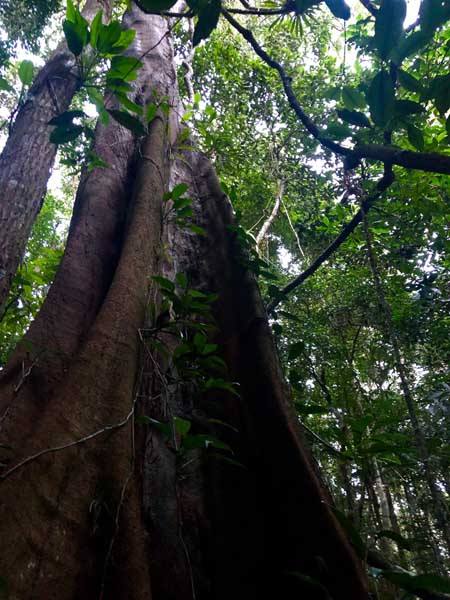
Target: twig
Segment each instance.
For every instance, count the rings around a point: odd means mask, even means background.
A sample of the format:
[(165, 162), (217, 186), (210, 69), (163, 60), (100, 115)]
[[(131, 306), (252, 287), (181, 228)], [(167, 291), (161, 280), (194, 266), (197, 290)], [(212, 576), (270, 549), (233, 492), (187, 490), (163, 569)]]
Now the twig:
[(352, 461), (352, 459), (344, 454), (322, 438), (311, 429), (302, 421), (300, 419), (300, 425), (310, 434), (321, 444), (327, 448), (334, 454), (343, 460), (348, 461)]
[(132, 408), (125, 418), (121, 422), (106, 426), (79, 439), (62, 445), (42, 450), (24, 459), (8, 470), (4, 473), (0, 475), (0, 480), (4, 480), (17, 471), (26, 465), (31, 463), (45, 455), (58, 452), (87, 442), (101, 434), (105, 433), (112, 430), (118, 429), (126, 425), (134, 415), (136, 402), (137, 402), (138, 396), (136, 395), (133, 400)]

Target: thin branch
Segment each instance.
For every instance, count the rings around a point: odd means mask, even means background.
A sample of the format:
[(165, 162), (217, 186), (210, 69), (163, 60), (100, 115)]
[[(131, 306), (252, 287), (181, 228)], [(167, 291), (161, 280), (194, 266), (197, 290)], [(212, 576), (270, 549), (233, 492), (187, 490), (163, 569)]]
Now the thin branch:
[(308, 433), (312, 435), (314, 439), (329, 450), (331, 452), (342, 460), (348, 461), (352, 461), (352, 458), (344, 454), (322, 438), (311, 429), (302, 421), (300, 420), (300, 424)]
[[(285, 15), (291, 12), (294, 12), (294, 9), (283, 7), (274, 9), (268, 8), (260, 8), (252, 7), (246, 3), (247, 7), (243, 9), (237, 8), (229, 8), (226, 10), (230, 13), (244, 15), (269, 16), (276, 16)], [(153, 14), (171, 18), (192, 18), (195, 14), (193, 10), (182, 12), (147, 10), (140, 6), (141, 10), (147, 14)]]
[(345, 224), (341, 232), (317, 259), (303, 272), (284, 287), (275, 298), (271, 301), (267, 307), (268, 313), (271, 313), (286, 296), (317, 271), (321, 265), (329, 259), (334, 253), (348, 238), (351, 234), (362, 221), (363, 217), (363, 211), (366, 212), (370, 209), (372, 205), (388, 187), (392, 184), (393, 180), (392, 172), (388, 170), (383, 178), (378, 182), (376, 191), (362, 203), (362, 210), (359, 210), (349, 222)]
[(290, 217), (289, 212), (283, 200), (281, 198), (281, 202), (287, 218), (290, 227), (296, 240), (297, 245), (300, 253), (303, 258), (305, 258), (305, 254), (301, 245), (300, 239), (296, 229), (295, 228)]
[(136, 394), (131, 408), (129, 412), (123, 420), (114, 424), (106, 426), (81, 438), (65, 444), (42, 450), (24, 459), (8, 470), (4, 473), (0, 475), (0, 480), (4, 480), (17, 471), (26, 465), (36, 460), (45, 455), (55, 453), (87, 442), (101, 434), (124, 427), (130, 420), (133, 417), (138, 396)]

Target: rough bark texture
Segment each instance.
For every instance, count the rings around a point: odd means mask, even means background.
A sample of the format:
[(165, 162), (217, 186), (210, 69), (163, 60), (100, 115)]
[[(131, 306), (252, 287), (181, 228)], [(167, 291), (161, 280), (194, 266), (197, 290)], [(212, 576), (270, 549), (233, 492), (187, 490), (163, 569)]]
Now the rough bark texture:
[[(128, 133), (115, 124), (97, 131), (101, 157), (111, 161), (111, 169), (98, 171), (84, 177), (78, 195), (66, 253), (51, 292), (35, 324), (14, 355), (3, 376), (0, 393), (1, 440), (13, 449), (2, 453), (2, 462), (10, 461), (3, 478), (0, 505), (0, 571), (9, 583), (11, 599), (36, 598), (99, 598), (106, 562), (118, 564), (114, 577), (107, 577), (104, 598), (150, 598), (150, 590), (138, 492), (131, 461), (133, 450), (130, 444), (132, 418), (123, 429), (104, 433), (86, 443), (44, 456), (7, 475), (7, 471), (35, 453), (80, 439), (93, 432), (122, 421), (132, 408), (137, 376), (138, 330), (144, 316), (150, 275), (160, 237), (162, 196), (168, 180), (166, 122), (158, 116), (140, 153), (146, 157), (127, 177), (127, 165), (134, 146)], [(171, 46), (166, 38), (147, 59), (144, 71), (145, 89), (156, 89), (162, 95), (170, 94), (174, 81)], [(168, 25), (160, 17), (147, 17), (134, 10), (130, 25), (138, 31), (135, 49), (137, 55), (163, 37)], [(115, 515), (123, 503), (119, 522), (124, 525), (116, 536)], [(114, 555), (109, 557), (109, 545), (115, 536)], [(132, 195), (127, 187), (127, 178), (134, 183)]]
[[(3, 312), (3, 306), (11, 286), (12, 279), (23, 256), (30, 232), (43, 201), (49, 176), (53, 165), (56, 153), (56, 145), (50, 142), (49, 137), (53, 127), (48, 125), (49, 120), (67, 110), (78, 87), (74, 56), (68, 49), (65, 41), (60, 43), (45, 66), (40, 70), (28, 92), (24, 103), (18, 112), (9, 137), (0, 157), (0, 318)], [(112, 3), (107, 0), (88, 0), (83, 11), (84, 16), (90, 21), (99, 9), (108, 9)]]
[[(318, 579), (334, 600), (362, 600), (368, 597), (365, 581), (358, 562), (326, 504), (331, 502), (321, 487), (288, 406), (288, 397), (263, 304), (233, 232), (233, 212), (208, 161), (201, 154), (187, 153), (182, 161), (169, 160), (171, 144), (177, 133), (176, 123), (171, 123), (171, 142), (165, 117), (159, 114), (133, 163), (133, 139), (116, 125), (97, 130), (98, 152), (111, 163), (112, 169), (82, 177), (66, 253), (51, 292), (36, 322), (6, 368), (0, 387), (0, 443), (11, 445), (12, 451), (2, 446), (1, 462), (10, 462), (3, 471), (0, 496), (0, 573), (9, 583), (11, 600), (110, 599), (206, 600), (294, 598), (320, 599), (328, 597), (321, 589), (287, 573), (292, 571)], [(138, 334), (149, 302), (150, 275), (185, 272), (193, 288), (220, 294), (215, 307), (218, 340), (232, 380), (239, 383), (240, 398), (224, 392), (195, 397), (188, 391), (161, 385), (171, 361), (155, 360), (140, 343)], [(243, 469), (194, 452), (192, 463), (181, 472), (177, 458), (156, 430), (133, 425), (134, 408), (163, 420), (175, 414), (189, 419), (201, 433), (213, 417), (233, 426), (237, 431), (224, 427), (216, 435), (230, 444)], [(161, 41), (146, 58), (145, 88), (169, 97), (175, 115), (179, 107), (172, 51), (165, 20), (133, 10), (129, 25), (138, 30), (136, 49), (137, 54)], [(167, 234), (162, 233), (162, 195), (179, 181), (188, 181), (194, 202), (194, 220), (207, 231), (205, 238), (172, 226)], [(141, 349), (147, 357), (138, 367)], [(52, 447), (34, 460), (28, 458)]]
[[(229, 227), (235, 225), (231, 208), (208, 161), (200, 155), (191, 155), (172, 169), (174, 181), (190, 182), (190, 195), (196, 198), (195, 221), (208, 232), (206, 237), (196, 236), (188, 231), (172, 231), (170, 236), (171, 270), (186, 274), (193, 289), (220, 294), (214, 313), (220, 333), (217, 337), (232, 380), (239, 383), (240, 399), (228, 394), (209, 394), (206, 398), (194, 400), (185, 393), (181, 402), (179, 398), (168, 399), (169, 413), (187, 418), (208, 428), (208, 418), (214, 418), (233, 426), (239, 433), (223, 427), (215, 434), (233, 446), (236, 458), (246, 466), (242, 469), (211, 459), (178, 481), (176, 472), (176, 459), (162, 446), (160, 433), (149, 432), (144, 483), (149, 491), (144, 497), (144, 512), (155, 535), (150, 535), (152, 578), (156, 598), (193, 598), (192, 587), (196, 598), (292, 598), (297, 597), (324, 598), (323, 592), (307, 585), (288, 572), (306, 574), (323, 583), (333, 598), (368, 598), (367, 591), (357, 561), (327, 507), (329, 501), (315, 474), (288, 406), (288, 394), (280, 369), (270, 329), (256, 284), (243, 263), (243, 253)], [(153, 405), (152, 417), (162, 420), (164, 411)], [(173, 575), (168, 579), (164, 574), (171, 563)], [(170, 541), (163, 533), (171, 530)], [(161, 468), (166, 478), (161, 481)]]

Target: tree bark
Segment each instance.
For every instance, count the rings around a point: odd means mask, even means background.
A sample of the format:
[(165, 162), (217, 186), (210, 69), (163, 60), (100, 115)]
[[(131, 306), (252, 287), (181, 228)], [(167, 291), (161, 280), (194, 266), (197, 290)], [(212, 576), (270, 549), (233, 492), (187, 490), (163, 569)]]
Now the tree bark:
[[(46, 64), (38, 73), (28, 92), (24, 103), (20, 108), (14, 121), (11, 132), (0, 157), (0, 319), (3, 314), (4, 306), (14, 276), (19, 264), (23, 257), (30, 232), (44, 199), (47, 184), (54, 161), (57, 149), (56, 145), (50, 142), (49, 136), (53, 128), (47, 124), (54, 117), (68, 109), (79, 84), (75, 70), (75, 57), (68, 49), (64, 40), (58, 46)], [(109, 0), (87, 0), (83, 14), (89, 20), (102, 8), (109, 12), (112, 4)]]
[[(328, 507), (330, 501), (312, 467), (288, 404), (288, 396), (264, 308), (253, 276), (246, 269), (236, 235), (228, 227), (235, 224), (231, 208), (208, 161), (199, 153), (187, 152), (179, 163), (170, 159), (170, 148), (177, 136), (177, 123), (161, 113), (151, 123), (149, 134), (137, 153), (131, 136), (115, 124), (97, 130), (100, 155), (113, 161), (113, 168), (84, 175), (77, 198), (66, 254), (41, 313), (6, 368), (0, 384), (1, 462), (9, 461), (1, 476), (0, 511), (0, 574), (7, 579), (11, 600), (92, 598), (188, 600), (224, 600), (230, 598), (324, 598), (324, 590), (288, 573), (294, 572), (317, 579), (335, 600), (361, 600), (369, 597), (360, 565)], [(240, 398), (227, 393), (212, 393), (199, 397), (165, 390), (166, 398), (150, 383), (162, 367), (150, 358), (139, 337), (152, 289), (151, 274), (185, 272), (192, 288), (219, 294), (214, 310), (217, 323), (216, 340), (220, 345), (231, 379), (239, 384)], [(199, 454), (181, 478), (176, 458), (155, 429), (134, 426), (134, 412), (157, 415), (172, 414), (203, 423), (212, 417), (228, 424), (220, 438), (230, 444), (243, 469)], [(168, 98), (176, 116), (178, 99), (172, 49), (165, 20), (134, 8), (128, 20), (137, 31), (136, 51), (158, 44), (145, 60), (145, 88)], [(180, 181), (187, 182), (194, 201), (194, 221), (206, 231), (206, 237), (172, 227), (163, 232), (162, 201), (164, 192)], [(170, 256), (163, 250), (169, 242)]]

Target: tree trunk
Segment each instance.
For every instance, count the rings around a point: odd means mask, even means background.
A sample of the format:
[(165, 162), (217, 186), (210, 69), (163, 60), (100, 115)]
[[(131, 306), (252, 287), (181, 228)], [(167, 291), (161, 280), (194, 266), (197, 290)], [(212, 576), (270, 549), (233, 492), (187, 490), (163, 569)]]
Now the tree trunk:
[[(189, 600), (241, 598), (326, 598), (324, 590), (288, 573), (295, 572), (316, 579), (335, 600), (360, 600), (369, 597), (361, 568), (329, 509), (329, 500), (312, 468), (287, 404), (287, 394), (266, 316), (254, 279), (243, 264), (242, 250), (229, 226), (234, 224), (232, 210), (208, 161), (199, 153), (187, 152), (180, 161), (169, 160), (178, 125), (161, 113), (151, 123), (149, 134), (136, 154), (130, 134), (114, 124), (97, 128), (97, 152), (114, 167), (82, 176), (66, 252), (51, 290), (37, 319), (6, 368), (0, 386), (2, 463), (9, 462), (3, 471), (0, 498), (0, 574), (7, 579), (11, 600), (91, 598)], [(217, 325), (216, 337), (232, 380), (239, 383), (240, 398), (224, 392), (199, 397), (165, 388), (165, 396), (150, 383), (161, 368), (138, 338), (153, 287), (150, 275), (170, 272), (185, 272), (192, 287), (219, 295), (214, 308)], [(229, 443), (244, 469), (195, 453), (190, 468), (181, 475), (177, 458), (156, 429), (134, 425), (135, 412), (157, 415), (180, 415), (194, 423), (214, 418), (233, 427), (225, 427), (220, 438)], [(136, 48), (156, 46), (144, 60), (145, 89), (168, 97), (176, 117), (178, 101), (171, 43), (165, 19), (133, 9), (129, 21), (137, 31)], [(204, 237), (174, 227), (163, 232), (162, 203), (163, 193), (180, 181), (188, 183), (194, 201), (194, 221), (207, 232)], [(170, 261), (162, 248), (170, 242)], [(122, 150), (113, 156), (111, 146)]]
[[(74, 55), (67, 49), (67, 45), (64, 40), (58, 46), (44, 67), (40, 70), (28, 92), (24, 103), (19, 110), (8, 139), (0, 157), (0, 319), (3, 314), (4, 306), (14, 276), (19, 264), (23, 257), (30, 232), (44, 199), (47, 183), (55, 158), (57, 147), (48, 139), (53, 128), (47, 124), (54, 117), (67, 110), (78, 87)], [(92, 19), (98, 10), (104, 8), (108, 12), (112, 3), (107, 0), (88, 0), (82, 14), (88, 19)]]
[(275, 220), (278, 214), (284, 192), (284, 182), (281, 180), (277, 182), (277, 193), (273, 207), (270, 215), (264, 222), (261, 228), (256, 237), (256, 246), (259, 252), (261, 252), (261, 247), (263, 243), (267, 236), (271, 226)]

